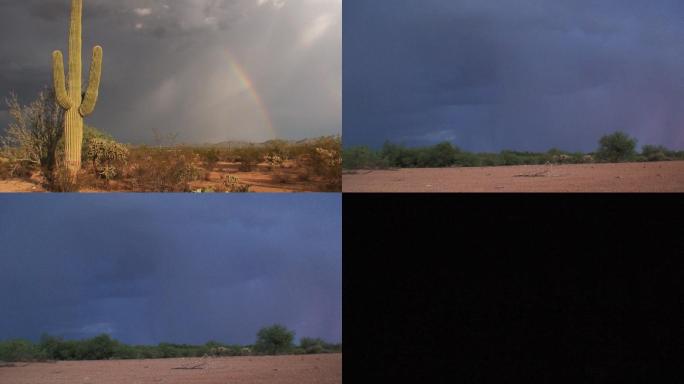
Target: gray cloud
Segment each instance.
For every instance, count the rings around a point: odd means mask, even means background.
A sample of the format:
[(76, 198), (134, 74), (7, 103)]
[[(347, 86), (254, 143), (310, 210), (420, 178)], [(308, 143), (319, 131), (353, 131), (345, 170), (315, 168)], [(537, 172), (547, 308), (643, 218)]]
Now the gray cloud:
[[(98, 107), (87, 123), (100, 127), (126, 142), (151, 142), (153, 126), (164, 132), (179, 132), (179, 141), (195, 143), (229, 140), (266, 140), (276, 137), (292, 139), (341, 133), (341, 0), (260, 1), (256, 0), (199, 0), (190, 2), (178, 0), (125, 0), (121, 1), (89, 0), (84, 3), (84, 60), (86, 69), (90, 59), (90, 47), (98, 43), (104, 47), (103, 76)], [(17, 92), (26, 103), (45, 85), (51, 83), (51, 52), (55, 49), (67, 50), (69, 0), (29, 0), (24, 2), (0, 3), (0, 33), (11, 37), (0, 49), (0, 93)]]
[(134, 343), (157, 343), (161, 341), (200, 343), (213, 339), (234, 343), (252, 343), (260, 327), (277, 322), (295, 330), (298, 336), (315, 336), (337, 341), (341, 340), (341, 225), (339, 196), (319, 194), (314, 196), (239, 197), (228, 199), (222, 197), (202, 199), (176, 196), (58, 197), (50, 199), (10, 196), (0, 198), (0, 238), (5, 250), (0, 260), (0, 306), (9, 316), (0, 317), (0, 339), (22, 337), (36, 339), (43, 332), (75, 338), (87, 337), (105, 331), (124, 341)]
[(444, 139), (454, 140), (458, 145), (471, 150), (489, 150), (512, 149), (545, 150), (553, 146), (574, 150), (594, 150), (600, 135), (621, 129), (637, 137), (641, 143), (665, 144), (676, 147), (684, 147), (683, 113), (679, 105), (684, 97), (684, 73), (681, 68), (684, 6), (676, 1), (589, 1), (555, 2), (528, 0), (515, 2), (426, 0), (422, 2), (399, 1), (349, 2), (345, 4), (344, 29), (345, 145), (379, 145), (386, 139), (414, 144), (429, 144)]

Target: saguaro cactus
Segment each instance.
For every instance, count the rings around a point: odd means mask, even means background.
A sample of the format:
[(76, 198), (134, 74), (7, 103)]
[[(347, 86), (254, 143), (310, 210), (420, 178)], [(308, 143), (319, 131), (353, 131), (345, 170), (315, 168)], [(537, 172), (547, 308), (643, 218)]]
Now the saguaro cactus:
[(94, 46), (87, 91), (83, 95), (82, 88), (82, 0), (71, 0), (71, 7), (70, 25), (69, 34), (69, 62), (68, 83), (65, 88), (65, 79), (63, 57), (61, 51), (57, 50), (53, 52), (53, 69), (54, 85), (58, 103), (66, 111), (64, 127), (66, 167), (74, 180), (81, 166), (81, 158), (83, 131), (83, 118), (91, 114), (96, 106), (101, 75), (102, 55), (102, 47)]

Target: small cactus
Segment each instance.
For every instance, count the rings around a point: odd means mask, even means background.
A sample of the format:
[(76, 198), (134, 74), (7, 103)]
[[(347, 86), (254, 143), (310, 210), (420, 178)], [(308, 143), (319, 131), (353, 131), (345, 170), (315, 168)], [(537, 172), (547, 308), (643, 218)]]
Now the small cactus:
[(227, 188), (228, 188), (228, 192), (235, 193), (243, 193), (248, 192), (251, 186), (248, 184), (242, 184), (239, 178), (235, 176), (228, 175), (224, 183)]
[(65, 85), (64, 62), (62, 52), (58, 50), (53, 52), (53, 71), (54, 85), (58, 103), (66, 111), (64, 124), (65, 150), (65, 157), (67, 168), (71, 178), (75, 180), (77, 174), (81, 166), (81, 152), (83, 133), (83, 118), (91, 114), (94, 110), (97, 100), (101, 75), (102, 55), (102, 47), (96, 45), (93, 50), (93, 57), (90, 69), (89, 83), (85, 95), (82, 90), (82, 0), (71, 0), (71, 8), (69, 38), (69, 64), (68, 81)]

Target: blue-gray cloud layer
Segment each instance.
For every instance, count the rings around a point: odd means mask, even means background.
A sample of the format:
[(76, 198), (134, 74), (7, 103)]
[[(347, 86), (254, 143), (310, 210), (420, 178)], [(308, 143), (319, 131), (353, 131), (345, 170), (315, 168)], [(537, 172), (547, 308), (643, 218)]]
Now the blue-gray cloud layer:
[(209, 340), (246, 344), (253, 343), (259, 327), (278, 322), (296, 331), (297, 336), (321, 337), (333, 341), (341, 341), (341, 199), (337, 194), (317, 195), (209, 197), (205, 198), (152, 195), (34, 197), (26, 195), (0, 196), (0, 243), (4, 245), (0, 263), (0, 339), (24, 337), (36, 340), (43, 332), (70, 338), (90, 337), (103, 332), (128, 343), (157, 343), (163, 341), (183, 343), (203, 343)]
[[(86, 122), (106, 130), (124, 142), (153, 142), (153, 127), (164, 133), (178, 133), (179, 142), (196, 143), (236, 140), (260, 141), (274, 138), (295, 139), (341, 133), (341, 0), (85, 0), (84, 5), (84, 77), (87, 77), (91, 46), (101, 44), (104, 49), (103, 76), (99, 102), (95, 112)], [(36, 0), (4, 1), (0, 2), (0, 34), (4, 35), (0, 50), (0, 97), (4, 98), (13, 90), (27, 104), (43, 86), (51, 83), (51, 52), (57, 48), (66, 52), (70, 0)], [(0, 123), (4, 129), (8, 120), (4, 104), (0, 108)], [(236, 70), (232, 62), (237, 62), (245, 71)]]
[(471, 0), (385, 0), (365, 1), (347, 0), (344, 5), (343, 23), (344, 129), (346, 145), (379, 145), (386, 139), (409, 144), (428, 144), (447, 139), (469, 150), (495, 150), (506, 149), (546, 150), (553, 146), (571, 150), (594, 150), (601, 134), (621, 129), (638, 138), (641, 144), (662, 144), (676, 148), (684, 148), (684, 3), (673, 0), (637, 1), (616, 0), (596, 1), (568, 1), (523, 0), (519, 1)]

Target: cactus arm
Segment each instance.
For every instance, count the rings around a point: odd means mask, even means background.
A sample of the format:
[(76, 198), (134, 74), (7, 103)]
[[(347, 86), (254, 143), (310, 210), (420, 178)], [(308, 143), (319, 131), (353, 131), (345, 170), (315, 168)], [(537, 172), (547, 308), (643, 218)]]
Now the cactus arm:
[(65, 110), (69, 110), (73, 106), (71, 101), (68, 96), (65, 84), (64, 66), (63, 57), (61, 51), (53, 51), (53, 78), (55, 91), (58, 104)]
[(85, 96), (79, 109), (81, 116), (85, 117), (91, 114), (94, 110), (97, 101), (101, 76), (102, 57), (103, 53), (101, 46), (95, 46), (93, 50), (93, 56), (90, 69), (89, 82)]

